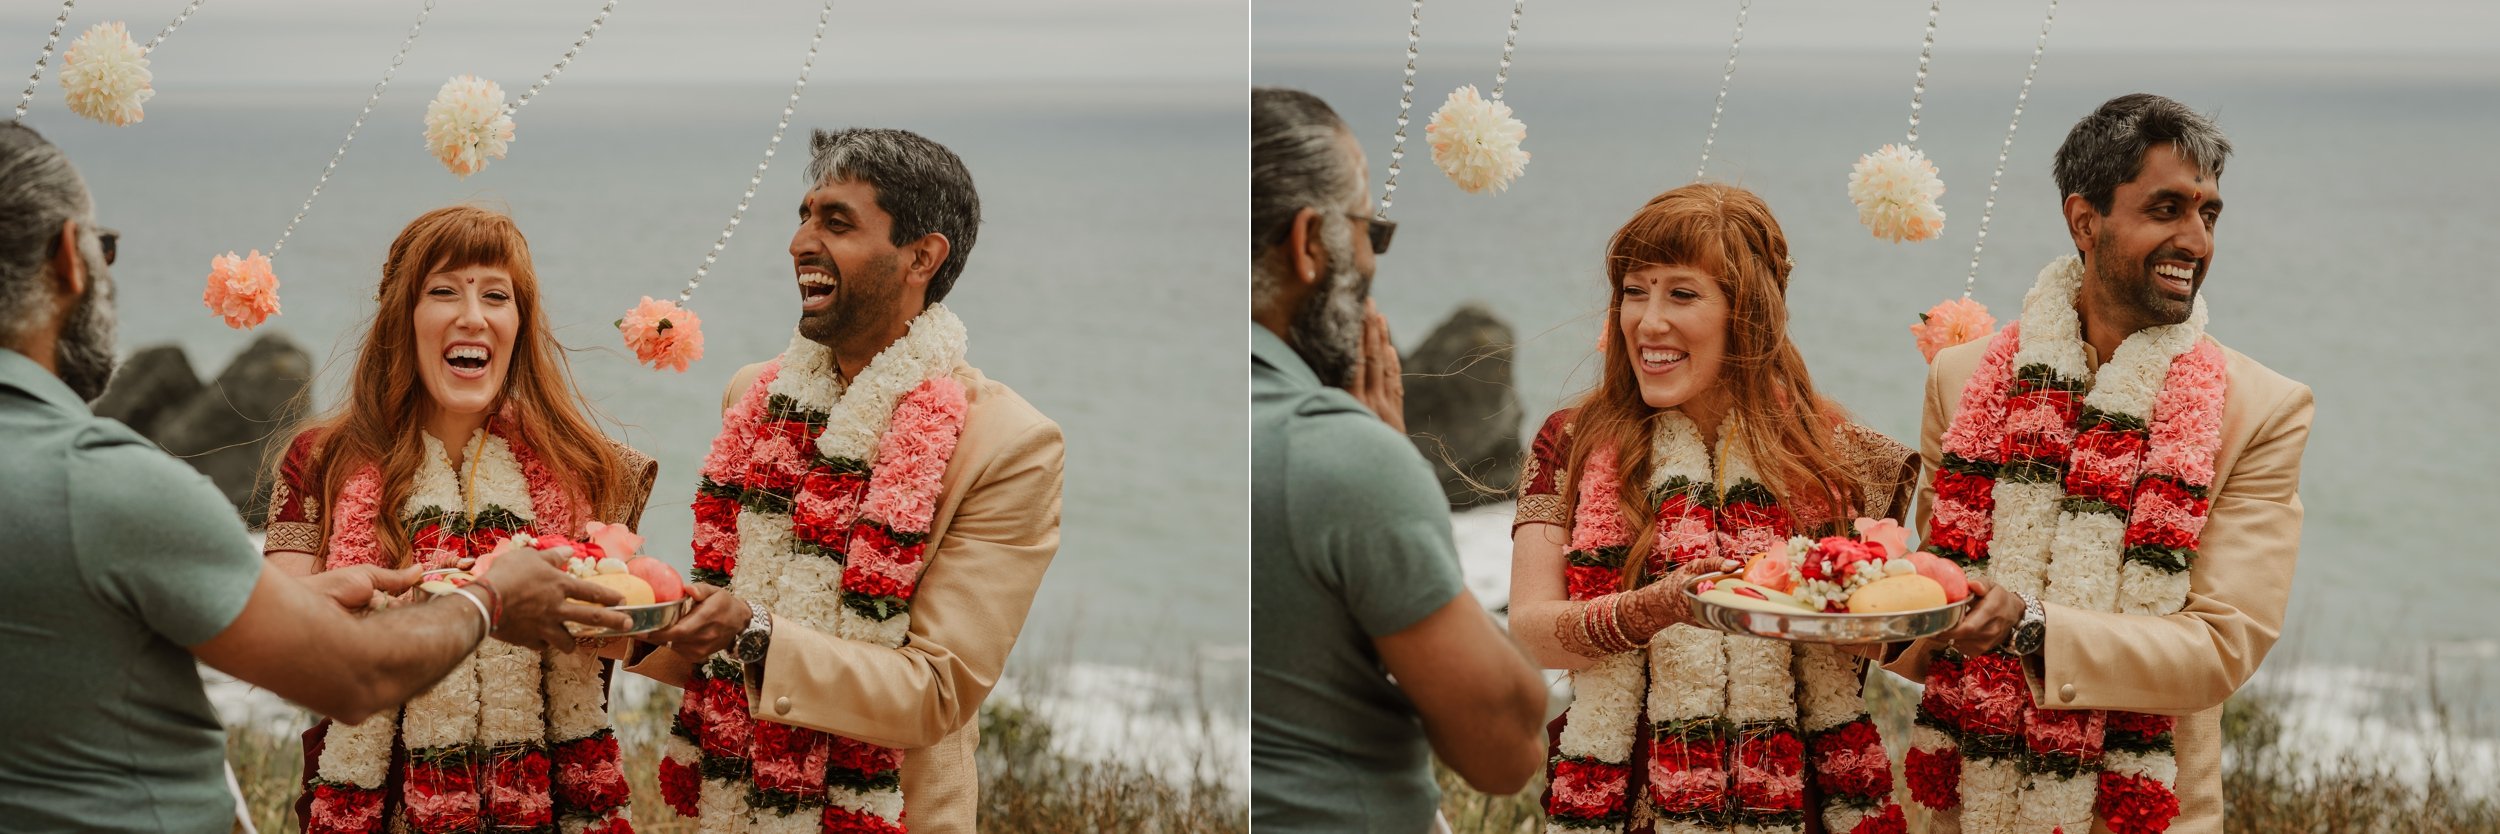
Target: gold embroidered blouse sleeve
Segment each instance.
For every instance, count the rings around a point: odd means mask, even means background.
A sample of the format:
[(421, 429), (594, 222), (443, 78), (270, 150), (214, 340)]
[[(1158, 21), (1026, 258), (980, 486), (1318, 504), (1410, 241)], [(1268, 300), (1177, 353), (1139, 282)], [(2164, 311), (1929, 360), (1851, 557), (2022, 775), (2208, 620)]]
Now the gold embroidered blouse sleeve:
[(952, 514), (915, 593), (908, 639), (893, 649), (842, 639), (800, 627), (776, 624), (760, 687), (750, 682), (750, 701), (758, 718), (821, 730), (884, 746), (908, 749), (931, 746), (972, 721), (1001, 674), (1047, 566), (1058, 547), (1064, 442), (1057, 426), (1036, 414), (1011, 437), (983, 440), (988, 449), (974, 448), (974, 434), (968, 430), (958, 457), (969, 455), (977, 473)]
[(307, 431), (290, 440), (288, 450), (282, 457), (271, 483), (265, 522), (264, 557), (289, 552), (319, 558), (322, 541), (318, 480), (312, 458), (312, 435)]
[(613, 505), (601, 508), (596, 514), (604, 523), (621, 524), (629, 528), (639, 529), (639, 520), (645, 509), (657, 476), (658, 462), (647, 455), (625, 444), (611, 440), (610, 444), (620, 459), (620, 477), (625, 488), (616, 498)]
[(2232, 363), (2231, 374), (2261, 376), (2279, 387), (2246, 393), (2276, 395), (2270, 407), (2225, 419), (2225, 438), (2246, 440), (2235, 456), (2227, 454), (2194, 566), (2185, 609), (2165, 617), (2104, 613), (2047, 605), (2046, 641), (2037, 673), (2039, 704), (2060, 708), (2121, 710), (2168, 715), (2191, 715), (2220, 705), (2254, 673), (2280, 633), (2299, 549), (2303, 511), (2298, 494), (2301, 460), (2314, 411), (2311, 390), (2243, 361)]

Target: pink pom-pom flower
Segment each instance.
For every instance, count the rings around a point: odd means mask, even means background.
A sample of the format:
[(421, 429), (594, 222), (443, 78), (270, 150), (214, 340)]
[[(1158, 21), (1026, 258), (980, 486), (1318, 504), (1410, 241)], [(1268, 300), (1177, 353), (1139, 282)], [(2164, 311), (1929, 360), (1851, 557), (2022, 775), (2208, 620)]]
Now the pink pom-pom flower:
[(1997, 322), (1988, 312), (1985, 306), (1968, 298), (1960, 298), (1942, 302), (1920, 316), (1920, 323), (1909, 326), (1918, 349), (1930, 364), (1941, 350), (1987, 336), (1995, 330)]
[(636, 355), (639, 361), (656, 370), (665, 367), (683, 373), (690, 362), (698, 360), (703, 356), (703, 338), (700, 318), (693, 312), (674, 303), (645, 296), (637, 306), (627, 312), (616, 324), (626, 344)]
[(230, 327), (237, 329), (250, 329), (281, 310), (277, 292), (278, 282), (267, 257), (254, 249), (247, 257), (238, 257), (232, 251), (212, 259), (212, 267), (203, 297), (204, 304)]

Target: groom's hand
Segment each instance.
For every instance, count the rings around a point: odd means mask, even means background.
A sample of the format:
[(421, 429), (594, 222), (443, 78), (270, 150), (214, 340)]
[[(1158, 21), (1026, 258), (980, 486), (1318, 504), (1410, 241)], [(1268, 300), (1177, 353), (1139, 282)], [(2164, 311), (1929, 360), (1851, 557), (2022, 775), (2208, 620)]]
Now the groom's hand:
[(686, 659), (698, 663), (729, 647), (737, 636), (746, 629), (753, 617), (753, 611), (747, 603), (724, 589), (698, 583), (688, 585), (689, 594), (696, 600), (696, 605), (669, 628), (654, 632), (642, 638), (648, 642), (664, 645)]
[(1937, 636), (1967, 657), (1983, 655), (2004, 645), (2014, 626), (2020, 622), (2024, 613), (2024, 602), (2018, 594), (2008, 592), (1986, 578), (1972, 577), (1968, 580), (1976, 600), (1960, 622)]

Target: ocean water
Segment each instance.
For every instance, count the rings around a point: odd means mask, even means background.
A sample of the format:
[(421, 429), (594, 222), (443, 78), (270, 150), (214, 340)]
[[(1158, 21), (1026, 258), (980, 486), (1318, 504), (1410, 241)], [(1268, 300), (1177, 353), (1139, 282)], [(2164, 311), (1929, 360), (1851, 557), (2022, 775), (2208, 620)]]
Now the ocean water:
[[(2162, 92), (2215, 115), (2237, 147), (2219, 187), (2228, 202), (2207, 284), (2214, 337), (2314, 389), (2318, 406), (2302, 469), (2303, 539), (2285, 631), (2261, 674), (2346, 744), (2396, 746), (2434, 699), (2488, 740), (2500, 715), (2500, 646), (2487, 599), (2500, 589), (2500, 562), (2487, 554), (2488, 503), (2500, 490), (2500, 448), (2487, 427), (2500, 400), (2489, 358), (2500, 353), (2486, 247), (2500, 221), (2500, 65), (2487, 56), (2097, 53), (2051, 45), (2030, 98), (1989, 229), (1975, 297), (2008, 321), (2041, 265), (2068, 251), (2047, 160), (2068, 127), (2102, 100), (2132, 91)], [(1718, 86), (1725, 48), (1648, 52), (1545, 49), (1526, 36), (1505, 97), (1526, 124), (1531, 163), (1505, 194), (1464, 195), (1431, 167), (1422, 124), (1454, 85), (1490, 83), (1492, 47), (1428, 41), (1393, 219), (1401, 225), (1395, 249), (1381, 260), (1374, 291), (1401, 344), (1411, 347), (1461, 303), (1485, 303), (1518, 331), (1517, 390), (1527, 407), (1523, 433), (1593, 381), (1593, 349), (1606, 294), (1600, 259), (1607, 236), (1652, 194), (1691, 181)], [(1790, 293), (1791, 329), (1820, 387), (1878, 430), (1915, 444), (1925, 369), (1906, 328), (1928, 307), (1961, 291), (1996, 156), (2029, 53), (1941, 53), (1927, 95), (1920, 145), (1942, 170), (1947, 225), (1940, 240), (1899, 246), (1869, 237), (1846, 198), (1846, 172), (1860, 154), (1901, 139), (1914, 54), (1813, 52), (1774, 46), (1775, 34), (1749, 32), (1707, 174), (1760, 192), (1781, 219), (1798, 265)], [(1356, 49), (1261, 47), (1254, 55), (1254, 82), (1311, 89), (1349, 118), (1369, 154), (1375, 196), (1389, 156), (1404, 44), (1394, 33)], [(1480, 593), (1506, 587), (1508, 526), (1460, 516), (1462, 548), (1473, 548)]]
[(567, 77), (522, 112), (511, 156), (462, 181), (425, 155), (418, 137), (428, 85), (406, 77), (390, 91), (276, 263), (285, 311), (252, 334), (226, 329), (197, 300), (212, 255), (269, 246), (301, 201), (371, 88), (347, 79), (288, 87), (190, 87), (168, 74), (141, 124), (116, 130), (72, 117), (48, 89), (27, 120), (70, 154), (95, 193), (100, 223), (122, 231), (118, 267), (123, 350), (179, 343), (206, 376), (261, 333), (282, 333), (314, 354), (323, 406), (342, 393), (388, 242), (403, 224), (432, 207), (473, 200), (508, 210), (531, 241), (549, 318), (571, 353), (572, 377), (620, 437), (662, 464), (642, 528), (659, 556), (686, 568), (695, 470), (719, 424), (720, 393), (737, 367), (773, 357), (789, 340), (798, 301), (786, 251), (812, 127), (902, 126), (944, 143), (964, 157), (982, 194), (985, 222), (965, 275), (948, 301), (970, 327), (970, 360), (1061, 424), (1067, 441), (1062, 545), (1036, 599), (1011, 669), (1064, 671), (1077, 690), (1098, 681), (1155, 680), (1096, 719), (1202, 709), (1217, 717), (1212, 737), (1242, 736), (1246, 712), (1245, 401), (1238, 231), (1244, 222), (1239, 87), (1205, 82), (872, 85), (820, 78), (807, 97), (737, 234), (691, 305), (703, 317), (707, 355), (683, 374), (642, 369), (622, 347), (609, 323), (643, 296), (673, 297), (714, 241), (761, 154), (787, 82), (705, 86), (581, 83)]

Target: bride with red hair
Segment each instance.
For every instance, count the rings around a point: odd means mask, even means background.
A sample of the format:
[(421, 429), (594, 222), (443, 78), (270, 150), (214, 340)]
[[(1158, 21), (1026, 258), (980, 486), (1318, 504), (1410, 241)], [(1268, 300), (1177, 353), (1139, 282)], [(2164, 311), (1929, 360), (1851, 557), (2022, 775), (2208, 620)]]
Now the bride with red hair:
[(1892, 772), (1862, 702), (1863, 658), (1829, 647), (1730, 635), (1689, 624), (1680, 587), (1799, 536), (1845, 534), (1859, 516), (1901, 519), (1919, 471), (1914, 451), (1852, 421), (1842, 408), (1818, 394), (1785, 327), (1792, 262), (1784, 235), (1767, 206), (1749, 190), (1698, 182), (1654, 196), (1609, 241), (1601, 376), (1594, 389), (1543, 422), (1524, 472), (1515, 521), (1510, 623), (1515, 636), (1543, 666), (1571, 671), (1575, 700), (1556, 725), (1545, 809), (1555, 830), (1899, 832), (1902, 812), (1890, 799)]
[[(448, 567), (483, 554), (514, 533), (579, 537), (592, 522), (623, 525), (600, 535), (630, 542), (655, 476), (655, 462), (599, 433), (571, 384), (565, 352), (550, 329), (526, 241), (508, 215), (459, 205), (427, 212), (398, 233), (383, 264), (376, 311), (359, 351), (346, 398), (335, 410), (297, 429), (271, 483), (265, 558), (276, 568), (298, 575), (353, 565)], [(296, 806), (306, 831), (466, 831), (495, 828), (629, 833), (626, 786), (605, 704), (607, 664), (585, 651), (532, 651), (490, 639), (440, 683), (401, 707), (352, 726), (323, 721), (305, 734), (304, 790)]]

